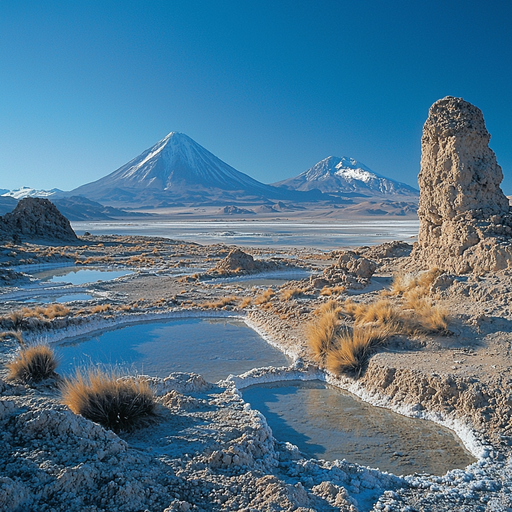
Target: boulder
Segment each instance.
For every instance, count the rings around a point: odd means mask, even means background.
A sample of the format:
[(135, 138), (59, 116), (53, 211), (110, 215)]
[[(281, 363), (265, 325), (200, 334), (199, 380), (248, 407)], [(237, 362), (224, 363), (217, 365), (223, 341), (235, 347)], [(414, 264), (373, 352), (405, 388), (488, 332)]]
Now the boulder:
[(503, 175), (494, 153), (489, 147), (490, 135), (486, 128), (482, 112), (476, 107), (463, 99), (448, 96), (433, 104), (423, 129), (422, 144), (421, 170), (419, 175), (420, 195), (418, 214), (420, 221), (419, 239), (410, 257), (424, 268), (436, 267), (456, 273), (495, 271), (512, 266), (512, 218), (509, 212), (509, 201), (500, 188)]
[(37, 239), (53, 241), (73, 241), (77, 240), (77, 236), (71, 227), (69, 220), (64, 217), (59, 211), (54, 204), (47, 199), (28, 197), (19, 201), (14, 210), (0, 218), (0, 239), (18, 238), (27, 239)]
[(355, 251), (346, 250), (338, 253), (339, 257), (337, 262), (324, 270), (322, 281), (326, 281), (328, 285), (341, 283), (348, 288), (359, 289), (366, 287), (370, 282), (372, 276), (377, 268), (377, 263), (356, 253)]

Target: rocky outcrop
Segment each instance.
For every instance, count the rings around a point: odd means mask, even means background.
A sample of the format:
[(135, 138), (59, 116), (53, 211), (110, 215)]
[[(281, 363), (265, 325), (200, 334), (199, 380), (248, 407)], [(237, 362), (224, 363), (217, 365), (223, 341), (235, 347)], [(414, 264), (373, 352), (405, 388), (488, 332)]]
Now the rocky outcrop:
[(509, 212), (509, 201), (500, 188), (503, 175), (494, 153), (489, 147), (490, 135), (487, 131), (482, 113), (478, 108), (460, 98), (447, 96), (432, 105), (423, 129), (422, 144), (421, 171), (419, 175), (420, 197), (418, 214), (420, 221), (419, 240), (412, 253), (413, 259), (424, 267), (437, 267), (457, 273), (495, 271), (512, 266), (512, 218)]
[(78, 239), (68, 220), (59, 211), (52, 202), (47, 199), (28, 197), (19, 201), (16, 207), (12, 212), (0, 217), (0, 239), (30, 239), (68, 241), (73, 241)]
[(281, 261), (275, 261), (269, 260), (265, 261), (259, 260), (255, 260), (252, 255), (244, 252), (238, 248), (231, 250), (227, 256), (222, 260), (212, 269), (201, 276), (202, 278), (227, 277), (246, 274), (250, 274), (267, 271), (274, 271), (288, 268), (287, 264)]
[(372, 276), (377, 268), (376, 262), (364, 257), (353, 251), (348, 250), (339, 252), (339, 257), (337, 262), (324, 270), (322, 278), (312, 280), (315, 287), (321, 287), (326, 285), (341, 284), (348, 288), (357, 289), (361, 289), (367, 286), (370, 282)]

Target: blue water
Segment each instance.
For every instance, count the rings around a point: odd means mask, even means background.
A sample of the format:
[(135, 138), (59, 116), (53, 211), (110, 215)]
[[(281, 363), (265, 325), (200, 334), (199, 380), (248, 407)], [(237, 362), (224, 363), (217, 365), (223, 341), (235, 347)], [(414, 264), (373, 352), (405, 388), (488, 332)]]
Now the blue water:
[(66, 295), (56, 296), (44, 295), (31, 298), (23, 301), (23, 302), (28, 303), (53, 303), (55, 302), (62, 303), (79, 300), (82, 301), (90, 300), (94, 298), (92, 295), (84, 293), (75, 293)]
[(33, 276), (47, 283), (67, 283), (77, 285), (101, 281), (107, 281), (134, 273), (129, 270), (92, 269), (88, 269), (73, 267), (62, 267), (33, 273)]
[(399, 475), (423, 472), (441, 475), (454, 468), (464, 468), (475, 460), (452, 431), (429, 421), (408, 418), (386, 409), (376, 407), (364, 402), (347, 392), (319, 381), (282, 381), (275, 383), (256, 385), (242, 390), (243, 398), (263, 414), (277, 439), (295, 444), (306, 456), (328, 460), (342, 459), (392, 472)]
[(137, 324), (103, 332), (94, 336), (88, 336), (57, 345), (56, 350), (61, 360), (58, 372), (62, 374), (72, 374), (77, 366), (88, 366), (92, 364), (103, 364), (120, 366), (129, 370), (153, 376), (166, 377), (172, 372), (178, 371), (199, 373), (209, 381), (216, 382), (227, 377), (231, 374), (239, 374), (256, 367), (289, 365), (291, 361), (279, 351), (268, 344), (253, 330), (240, 320), (236, 319), (208, 318), (210, 319), (184, 319), (161, 322)]

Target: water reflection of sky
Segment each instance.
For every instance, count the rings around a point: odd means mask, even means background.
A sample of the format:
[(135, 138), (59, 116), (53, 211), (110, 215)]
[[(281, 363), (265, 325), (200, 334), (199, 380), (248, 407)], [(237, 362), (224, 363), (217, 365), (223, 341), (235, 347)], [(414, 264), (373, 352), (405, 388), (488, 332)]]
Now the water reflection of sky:
[(111, 365), (119, 365), (130, 370), (153, 376), (166, 377), (172, 372), (178, 371), (199, 373), (213, 383), (232, 374), (242, 373), (253, 368), (272, 365), (277, 366), (288, 365), (291, 361), (279, 351), (266, 343), (257, 333), (240, 320), (234, 319), (183, 319), (164, 322), (137, 324), (66, 342), (57, 346), (57, 352), (61, 360), (60, 373), (67, 374), (73, 373), (76, 366), (101, 363)]
[(375, 407), (356, 398), (344, 391), (317, 381), (308, 382), (290, 381), (253, 386), (243, 390), (244, 399), (265, 416), (277, 439), (293, 443), (308, 456), (330, 460), (343, 459), (398, 474), (407, 474), (415, 472), (427, 472), (440, 475), (451, 469), (464, 467), (475, 461), (451, 431), (431, 422), (404, 417), (386, 409)]
[(419, 220), (391, 220), (359, 220), (324, 222), (295, 222), (233, 221), (229, 222), (199, 221), (173, 222), (152, 221), (136, 222), (72, 222), (73, 227), (78, 234), (89, 231), (96, 235), (108, 234), (159, 236), (203, 243), (224, 243), (244, 245), (265, 246), (311, 247), (329, 249), (344, 246), (372, 245), (392, 240), (411, 241), (418, 235)]
[(69, 283), (74, 285), (78, 285), (100, 281), (107, 281), (134, 273), (129, 270), (94, 269), (88, 269), (73, 267), (62, 267), (36, 272), (31, 275), (48, 283)]

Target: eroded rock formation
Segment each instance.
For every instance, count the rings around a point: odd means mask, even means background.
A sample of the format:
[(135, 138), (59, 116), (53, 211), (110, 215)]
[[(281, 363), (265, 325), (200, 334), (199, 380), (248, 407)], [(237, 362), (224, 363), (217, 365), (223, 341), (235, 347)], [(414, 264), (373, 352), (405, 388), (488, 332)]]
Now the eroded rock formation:
[(482, 112), (464, 99), (447, 96), (433, 104), (423, 129), (422, 144), (421, 171), (419, 175), (420, 195), (418, 214), (420, 221), (419, 238), (411, 256), (423, 267), (437, 267), (457, 273), (495, 271), (512, 266), (512, 217), (509, 213), (509, 202), (499, 186), (504, 176), (494, 153), (489, 147), (490, 135), (486, 128)]
[(338, 261), (334, 264), (325, 269), (321, 278), (312, 279), (312, 285), (318, 288), (325, 286), (336, 284), (342, 284), (348, 288), (357, 289), (361, 289), (370, 284), (370, 280), (377, 268), (377, 263), (360, 255), (354, 251), (347, 250), (345, 251), (340, 251)]
[(47, 199), (28, 197), (19, 201), (16, 207), (12, 212), (0, 217), (0, 239), (13, 238), (17, 238), (68, 241), (78, 240), (68, 220), (59, 211), (54, 204)]

